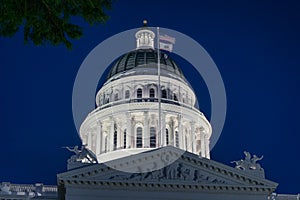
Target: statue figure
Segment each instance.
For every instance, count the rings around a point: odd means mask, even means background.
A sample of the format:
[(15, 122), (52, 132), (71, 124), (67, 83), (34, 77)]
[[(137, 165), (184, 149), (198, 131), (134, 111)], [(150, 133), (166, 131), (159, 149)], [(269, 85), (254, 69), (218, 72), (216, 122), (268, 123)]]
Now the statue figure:
[(77, 155), (81, 152), (78, 148), (77, 144), (73, 149), (67, 146), (63, 148), (69, 149), (68, 150), (71, 152), (73, 152)]
[(78, 146), (72, 147), (74, 148), (68, 147), (62, 147), (67, 149), (71, 152), (73, 152), (76, 154), (72, 156), (71, 157), (68, 161), (70, 163), (74, 162), (89, 163), (97, 163), (97, 159), (95, 154), (86, 148), (86, 145), (82, 145), (81, 149), (80, 150)]
[(230, 163), (234, 163), (236, 164), (235, 168), (242, 170), (262, 170), (261, 166), (256, 162), (263, 159), (263, 156), (259, 157), (258, 158), (255, 154), (251, 159), (251, 154), (249, 152), (245, 151), (244, 150), (245, 158), (246, 159), (242, 159), (237, 161), (233, 161)]
[(256, 162), (259, 161), (263, 159), (263, 156), (259, 157), (258, 157), (255, 155), (254, 154), (251, 160), (251, 164), (250, 168), (254, 170), (261, 170), (262, 169), (259, 163)]

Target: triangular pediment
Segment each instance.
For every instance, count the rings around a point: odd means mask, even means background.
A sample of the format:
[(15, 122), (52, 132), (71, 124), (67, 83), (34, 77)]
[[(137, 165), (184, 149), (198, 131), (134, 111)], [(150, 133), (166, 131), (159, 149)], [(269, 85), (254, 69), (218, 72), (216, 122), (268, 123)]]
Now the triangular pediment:
[(177, 148), (169, 146), (147, 152), (134, 155), (111, 161), (107, 163), (97, 164), (69, 171), (58, 175), (58, 180), (70, 183), (90, 183), (97, 184), (98, 182), (105, 183), (140, 184), (151, 184), (180, 185), (201, 186), (214, 187), (218, 186), (222, 187), (231, 188), (237, 187), (266, 189), (272, 191), (277, 187), (277, 184), (262, 177), (256, 176), (243, 171), (220, 163), (209, 159), (198, 157), (197, 155), (177, 149)]

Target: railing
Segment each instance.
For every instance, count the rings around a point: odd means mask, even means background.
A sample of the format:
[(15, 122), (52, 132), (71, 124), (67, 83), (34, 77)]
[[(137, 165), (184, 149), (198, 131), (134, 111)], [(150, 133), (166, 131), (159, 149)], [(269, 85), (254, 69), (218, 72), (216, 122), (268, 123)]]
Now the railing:
[[(129, 103), (147, 102), (158, 102), (158, 98), (136, 98), (134, 99), (127, 99), (115, 101), (105, 104), (101, 106), (100, 106), (88, 115), (91, 115), (99, 111), (113, 106)], [(191, 105), (187, 104), (177, 101), (169, 99), (162, 98), (161, 101), (161, 103), (165, 103), (174, 105), (181, 106), (185, 108), (191, 109), (195, 111), (200, 113), (202, 116), (202, 114), (199, 110), (195, 108)]]

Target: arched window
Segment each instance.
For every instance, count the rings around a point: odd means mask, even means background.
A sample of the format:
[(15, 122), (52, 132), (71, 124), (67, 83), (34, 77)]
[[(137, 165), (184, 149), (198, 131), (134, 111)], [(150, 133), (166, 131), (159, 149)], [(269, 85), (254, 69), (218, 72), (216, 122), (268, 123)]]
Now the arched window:
[(136, 132), (136, 147), (138, 148), (142, 148), (142, 132), (143, 132), (141, 127), (137, 127)]
[(142, 89), (140, 88), (138, 89), (137, 90), (137, 98), (142, 98)]
[(179, 137), (178, 130), (175, 130), (175, 146), (178, 147), (179, 147)]
[(189, 137), (185, 136), (185, 149), (188, 150), (189, 150), (188, 142), (188, 138)]
[(196, 151), (199, 152), (200, 152), (201, 148), (201, 142), (198, 138), (198, 140), (196, 140)]
[(167, 92), (164, 88), (161, 92), (161, 98), (167, 98)]
[(114, 97), (114, 101), (117, 101), (118, 99), (118, 93), (115, 93)]
[(178, 101), (178, 99), (176, 95), (177, 94), (173, 94), (173, 99), (174, 101)]
[(114, 128), (113, 141), (113, 145), (115, 151), (117, 148), (117, 126), (118, 125), (114, 124)]
[(169, 145), (169, 133), (167, 127), (166, 130), (166, 145)]
[(130, 97), (130, 92), (131, 91), (127, 90), (125, 92), (125, 99), (129, 99)]
[(156, 146), (156, 128), (155, 127), (151, 127), (150, 130), (150, 146), (151, 148), (155, 148)]
[(127, 135), (126, 130), (125, 128), (123, 135), (124, 138), (123, 143), (123, 147), (125, 150), (126, 146), (126, 137)]
[(149, 93), (149, 97), (151, 98), (155, 98), (155, 92), (154, 88), (150, 88)]
[(106, 103), (106, 101), (105, 103), (106, 98), (105, 94), (103, 94), (102, 103), (102, 105)]

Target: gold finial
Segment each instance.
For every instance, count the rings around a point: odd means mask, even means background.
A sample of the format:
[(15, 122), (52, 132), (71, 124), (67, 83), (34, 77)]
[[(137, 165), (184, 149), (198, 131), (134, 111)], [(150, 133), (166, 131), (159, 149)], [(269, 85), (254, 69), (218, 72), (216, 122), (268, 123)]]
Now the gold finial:
[(146, 27), (147, 27), (147, 20), (143, 20), (143, 26)]

